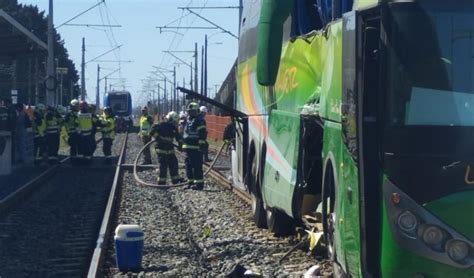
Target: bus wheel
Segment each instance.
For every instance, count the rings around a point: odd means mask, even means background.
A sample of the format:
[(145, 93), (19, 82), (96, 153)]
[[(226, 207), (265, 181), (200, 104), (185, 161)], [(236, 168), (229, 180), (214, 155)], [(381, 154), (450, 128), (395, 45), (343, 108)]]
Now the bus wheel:
[(250, 192), (251, 190), (251, 197), (252, 203), (251, 203), (253, 218), (255, 223), (258, 228), (267, 228), (266, 216), (262, 198), (259, 187), (257, 168), (257, 164), (255, 156), (252, 160), (252, 164), (251, 173), (252, 176), (250, 181), (251, 185)]
[(333, 175), (330, 169), (327, 174), (326, 172), (322, 193), (322, 220), (324, 236), (328, 250), (328, 258), (335, 261), (336, 257), (335, 242), (335, 225), (337, 220), (335, 210), (335, 185)]
[(284, 213), (279, 210), (272, 208), (267, 208), (266, 213), (266, 217), (268, 228), (270, 231), (277, 235), (287, 235), (291, 233), (293, 229), (293, 222), (291, 218)]

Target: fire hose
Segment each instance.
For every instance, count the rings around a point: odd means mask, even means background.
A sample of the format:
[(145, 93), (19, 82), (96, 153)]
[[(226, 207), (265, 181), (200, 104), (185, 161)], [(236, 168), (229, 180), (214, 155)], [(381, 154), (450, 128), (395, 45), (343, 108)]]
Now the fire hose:
[[(156, 142), (156, 139), (153, 139), (142, 147), (137, 156), (134, 162), (133, 167), (133, 172), (135, 180), (142, 185), (156, 188), (161, 189), (166, 189), (188, 185), (188, 182), (184, 182), (170, 185), (160, 185), (144, 181), (138, 176), (137, 169), (138, 162), (141, 156), (146, 149), (152, 144)], [(203, 175), (203, 176), (207, 176), (210, 171), (211, 171), (225, 147), (228, 143), (224, 142), (213, 160), (209, 167)]]

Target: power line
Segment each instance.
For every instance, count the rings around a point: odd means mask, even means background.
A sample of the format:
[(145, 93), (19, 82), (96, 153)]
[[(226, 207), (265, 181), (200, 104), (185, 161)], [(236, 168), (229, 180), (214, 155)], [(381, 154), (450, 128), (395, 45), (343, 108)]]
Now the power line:
[(86, 10), (77, 15), (63, 23), (57, 27), (55, 28), (57, 29), (70, 22), (74, 20), (84, 14), (88, 12), (98, 6), (106, 2), (104, 1), (106, 0), (102, 0), (102, 1), (98, 3)]

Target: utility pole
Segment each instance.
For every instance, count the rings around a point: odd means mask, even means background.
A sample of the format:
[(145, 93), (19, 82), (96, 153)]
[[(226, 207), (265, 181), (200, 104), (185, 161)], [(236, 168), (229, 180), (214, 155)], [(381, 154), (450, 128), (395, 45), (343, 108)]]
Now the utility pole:
[(96, 113), (98, 113), (100, 108), (100, 66), (98, 63), (97, 68), (97, 82), (96, 99)]
[(174, 66), (173, 70), (173, 74), (174, 82), (173, 80), (174, 85), (173, 92), (173, 106), (172, 110), (176, 111), (177, 109), (176, 110), (177, 104), (177, 92), (176, 87), (177, 89), (176, 82), (176, 66)]
[(191, 67), (190, 74), (190, 88), (191, 90), (195, 89), (192, 87), (194, 87), (193, 84), (193, 64), (191, 61), (191, 65), (190, 69)]
[[(105, 77), (105, 81), (104, 92), (104, 98), (105, 100), (105, 96), (107, 93), (107, 77)], [(105, 103), (104, 104), (105, 106)]]
[(47, 71), (47, 75), (48, 75), (46, 87), (46, 103), (49, 105), (53, 105), (54, 99), (54, 88), (56, 85), (54, 65), (54, 41), (55, 37), (54, 33), (53, 10), (53, 0), (49, 0), (48, 28), (48, 48)]
[(197, 91), (199, 89), (198, 84), (198, 45), (196, 41), (195, 46), (195, 51), (194, 55), (195, 59), (195, 64), (194, 81), (194, 90)]
[(205, 95), (204, 90), (204, 64), (205, 66), (204, 59), (204, 46), (202, 46), (201, 49), (201, 78), (200, 82), (201, 88), (201, 95)]
[(164, 93), (163, 108), (164, 108), (163, 110), (163, 114), (166, 114), (167, 112), (167, 79), (165, 75), (164, 82)]
[(208, 97), (207, 96), (207, 91), (208, 83), (207, 85), (208, 73), (208, 66), (207, 62), (208, 62), (207, 56), (208, 50), (208, 38), (206, 33), (205, 37), (204, 54), (204, 82), (203, 80), (204, 88), (204, 96)]
[(85, 39), (83, 36), (82, 41), (82, 54), (81, 73), (81, 100), (85, 100), (86, 91), (85, 90)]

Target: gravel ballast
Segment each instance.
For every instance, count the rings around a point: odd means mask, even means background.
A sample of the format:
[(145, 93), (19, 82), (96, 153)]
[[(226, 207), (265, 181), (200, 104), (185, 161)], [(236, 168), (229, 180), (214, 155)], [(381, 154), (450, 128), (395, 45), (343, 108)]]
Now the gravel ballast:
[[(178, 277), (186, 276), (213, 277), (227, 274), (232, 271), (237, 264), (267, 276), (300, 276), (309, 268), (317, 262), (312, 255), (305, 251), (297, 249), (279, 265), (279, 259), (297, 243), (295, 236), (283, 237), (276, 237), (267, 230), (257, 228), (253, 223), (250, 207), (231, 192), (220, 188), (212, 179), (206, 178), (205, 190), (201, 191), (188, 190), (182, 187), (165, 190), (139, 186), (133, 177), (133, 173), (124, 173), (122, 193), (117, 224), (138, 224), (145, 231), (145, 240), (142, 267), (138, 275)], [(115, 250), (111, 244), (105, 261), (104, 275), (125, 276), (130, 274), (119, 272), (115, 264)], [(141, 145), (137, 134), (130, 134), (127, 161), (133, 160)], [(148, 181), (155, 181), (158, 173), (153, 170), (139, 172), (141, 178)]]

